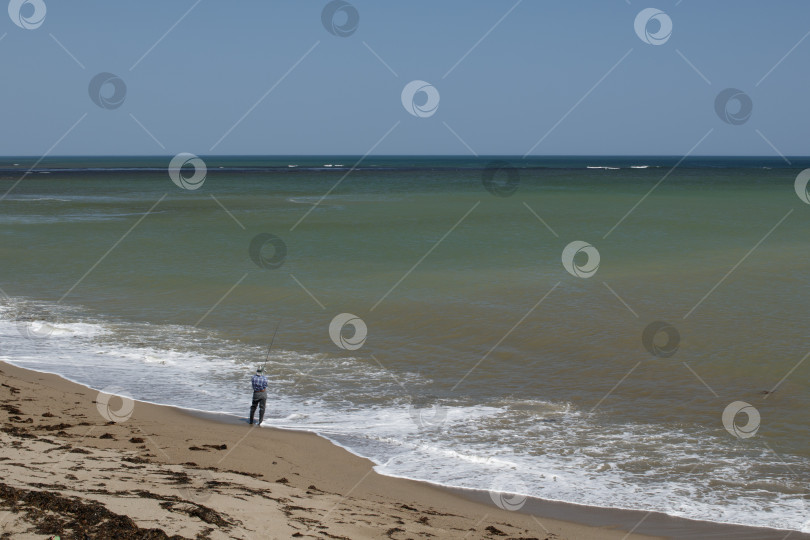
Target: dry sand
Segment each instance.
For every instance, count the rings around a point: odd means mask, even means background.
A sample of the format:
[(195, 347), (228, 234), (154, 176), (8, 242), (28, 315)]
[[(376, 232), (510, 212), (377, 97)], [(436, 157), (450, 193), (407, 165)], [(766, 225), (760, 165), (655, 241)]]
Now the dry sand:
[[(2, 445), (0, 452), (0, 538), (45, 538), (57, 534), (65, 538), (412, 538), (635, 539), (652, 537), (630, 534), (607, 525), (595, 527), (503, 510), (492, 504), (477, 502), (428, 484), (382, 476), (373, 471), (372, 464), (313, 434), (213, 421), (170, 407), (136, 402), (131, 414), (117, 422), (108, 421), (97, 408), (98, 392), (53, 375), (35, 372), (0, 363), (0, 438)], [(110, 409), (120, 409), (120, 398), (113, 398)]]

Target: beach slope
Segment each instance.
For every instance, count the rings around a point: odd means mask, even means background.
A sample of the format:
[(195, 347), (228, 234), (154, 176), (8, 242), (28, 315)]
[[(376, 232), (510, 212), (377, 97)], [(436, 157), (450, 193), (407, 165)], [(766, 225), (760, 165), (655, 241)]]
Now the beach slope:
[[(608, 526), (594, 527), (502, 510), (495, 505), (476, 502), (428, 484), (382, 476), (373, 471), (372, 464), (315, 435), (211, 420), (171, 407), (135, 402), (131, 414), (116, 396), (99, 409), (99, 392), (54, 376), (0, 363), (0, 471), (0, 537), (45, 538), (58, 533), (65, 537), (116, 538), (427, 538), (622, 539), (627, 533)], [(650, 538), (632, 534), (629, 538)]]

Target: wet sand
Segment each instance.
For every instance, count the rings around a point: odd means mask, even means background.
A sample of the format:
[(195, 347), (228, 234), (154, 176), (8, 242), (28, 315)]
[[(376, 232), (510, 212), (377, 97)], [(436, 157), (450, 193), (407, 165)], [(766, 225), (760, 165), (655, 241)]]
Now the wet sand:
[[(445, 489), (425, 483), (377, 475), (372, 464), (313, 434), (249, 426), (240, 419), (219, 415), (191, 414), (184, 410), (135, 401), (131, 413), (117, 396), (99, 409), (99, 392), (52, 375), (26, 370), (0, 362), (0, 471), (0, 538), (44, 538), (59, 533), (62, 537), (119, 538), (409, 538), (636, 539), (659, 537), (690, 538), (785, 538), (785, 532), (713, 525), (639, 512), (625, 512), (529, 499), (518, 513), (496, 507), (486, 492)], [(792, 532), (790, 540), (809, 536)]]

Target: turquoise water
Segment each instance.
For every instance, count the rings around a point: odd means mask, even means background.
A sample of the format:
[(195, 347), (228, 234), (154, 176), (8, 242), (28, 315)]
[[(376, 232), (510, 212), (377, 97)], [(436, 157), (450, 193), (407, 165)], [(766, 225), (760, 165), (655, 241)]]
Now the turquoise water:
[[(358, 157), (205, 158), (208, 173), (200, 190), (186, 191), (172, 184), (166, 169), (170, 158), (54, 158), (43, 161), (0, 201), (0, 286), (9, 298), (3, 304), (0, 358), (27, 367), (56, 372), (99, 389), (115, 384), (137, 399), (245, 415), (248, 375), (262, 359), (276, 324), (280, 324), (269, 366), (272, 424), (316, 431), (377, 463), (380, 472), (465, 487), (490, 488), (591, 505), (658, 510), (691, 518), (795, 529), (807, 528), (809, 363), (800, 362), (810, 349), (806, 331), (810, 270), (806, 237), (810, 207), (796, 196), (793, 181), (809, 160), (756, 158), (691, 158), (672, 171), (678, 157), (569, 157), (508, 160), (518, 180), (510, 196), (506, 171), (493, 176), (495, 196), (482, 185), (491, 159), (373, 157), (349, 173)], [(593, 277), (581, 278), (566, 271), (561, 259), (564, 248), (576, 240), (598, 249), (600, 263)], [(737, 400), (753, 406), (761, 417), (755, 436), (739, 438), (723, 427), (722, 411)], [(330, 321), (343, 312), (363, 320), (368, 336), (358, 349), (341, 349), (329, 335)], [(644, 347), (643, 329), (661, 320), (678, 330), (678, 347), (671, 356), (654, 356)], [(250, 257), (250, 241), (265, 232), (282, 240), (287, 252), (279, 268), (262, 268)], [(11, 188), (35, 160), (0, 158), (0, 193)], [(19, 319), (51, 323), (42, 340), (25, 338)], [(177, 392), (177, 378), (190, 382), (188, 393)], [(280, 254), (267, 245), (261, 253), (268, 259)], [(666, 349), (666, 334), (658, 333), (655, 343)], [(582, 252), (574, 264), (587, 265)]]

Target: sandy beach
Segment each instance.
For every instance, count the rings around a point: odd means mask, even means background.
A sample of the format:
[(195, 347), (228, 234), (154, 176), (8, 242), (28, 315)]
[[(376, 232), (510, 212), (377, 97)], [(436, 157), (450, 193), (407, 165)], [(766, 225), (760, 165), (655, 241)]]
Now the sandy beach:
[[(98, 392), (55, 376), (0, 363), (0, 403), (2, 422), (2, 488), (0, 500), (0, 533), (3, 538), (47, 538), (58, 533), (63, 538), (414, 538), (418, 537), (580, 539), (649, 538), (613, 528), (610, 523), (595, 527), (502, 510), (495, 505), (476, 502), (431, 485), (378, 475), (370, 463), (313, 434), (229, 424), (201, 418), (174, 408), (136, 402), (131, 412), (109, 421), (97, 408)], [(120, 411), (122, 403), (115, 397), (108, 403), (110, 412)]]

